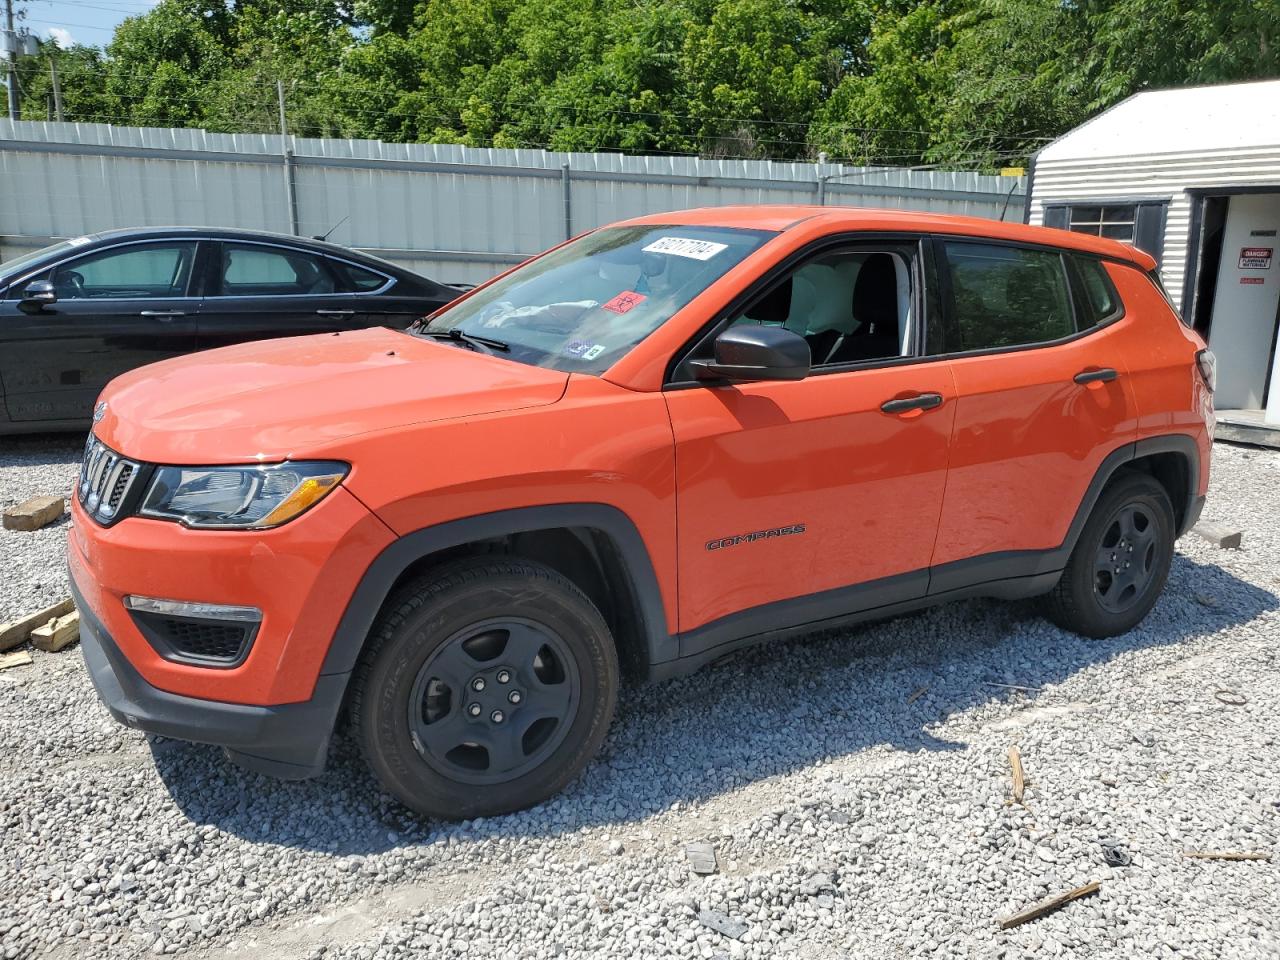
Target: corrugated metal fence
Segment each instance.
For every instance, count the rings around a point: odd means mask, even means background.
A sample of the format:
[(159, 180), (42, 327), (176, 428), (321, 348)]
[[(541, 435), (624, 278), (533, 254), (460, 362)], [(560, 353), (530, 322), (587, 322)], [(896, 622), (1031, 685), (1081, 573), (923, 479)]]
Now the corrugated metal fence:
[(1025, 181), (965, 172), (852, 167), (828, 164), (475, 148), (438, 144), (394, 144), (377, 141), (307, 139), (260, 134), (218, 134), (196, 129), (166, 129), (0, 120), (0, 260), (64, 237), (116, 227), (181, 224), (243, 227), (309, 235), (331, 233), (330, 240), (378, 254), (440, 280), (477, 282), (578, 232), (621, 218), (689, 207), (747, 203), (812, 203), (916, 209), (1019, 221)]

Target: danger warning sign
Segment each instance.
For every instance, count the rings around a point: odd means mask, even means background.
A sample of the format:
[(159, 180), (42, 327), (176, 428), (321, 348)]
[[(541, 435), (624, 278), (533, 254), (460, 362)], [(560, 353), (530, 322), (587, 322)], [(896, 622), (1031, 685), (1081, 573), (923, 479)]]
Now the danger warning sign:
[(1273, 248), (1251, 247), (1246, 247), (1241, 249), (1239, 261), (1239, 269), (1260, 270), (1270, 269), (1273, 255)]

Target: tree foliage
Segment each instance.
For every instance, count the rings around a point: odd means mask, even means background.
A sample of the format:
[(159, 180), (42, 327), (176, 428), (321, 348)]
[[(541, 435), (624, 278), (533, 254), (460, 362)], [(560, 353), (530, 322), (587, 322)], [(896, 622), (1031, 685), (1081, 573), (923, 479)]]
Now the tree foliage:
[(807, 0), (294, 0), (161, 0), (150, 11), (124, 20), (106, 47), (59, 50), (49, 43), (22, 64), (23, 116), (43, 120), (50, 110), (49, 58), (57, 56), (67, 119), (271, 132), (278, 129), (277, 82), (285, 87), (290, 132), (300, 135), (358, 137), (494, 146), (814, 159), (819, 154), (871, 163), (951, 165), (990, 168), (1022, 161), (1042, 143), (1141, 88), (1280, 77), (1280, 0)]

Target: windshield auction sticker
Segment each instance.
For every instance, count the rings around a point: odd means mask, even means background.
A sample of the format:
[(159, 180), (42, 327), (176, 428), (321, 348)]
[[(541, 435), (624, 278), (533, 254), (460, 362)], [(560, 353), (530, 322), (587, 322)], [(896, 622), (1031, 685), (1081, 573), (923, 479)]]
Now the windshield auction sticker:
[(647, 299), (645, 295), (630, 290), (624, 291), (605, 303), (600, 304), (602, 309), (618, 314), (625, 314)]
[(663, 254), (705, 261), (710, 259), (728, 248), (726, 244), (680, 237), (661, 237), (642, 248), (643, 252)]

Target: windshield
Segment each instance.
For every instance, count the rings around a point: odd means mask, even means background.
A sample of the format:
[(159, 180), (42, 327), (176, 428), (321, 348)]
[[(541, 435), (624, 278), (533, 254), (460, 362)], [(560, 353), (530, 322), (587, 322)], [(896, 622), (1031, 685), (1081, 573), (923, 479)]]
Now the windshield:
[[(73, 249), (78, 243), (71, 241), (62, 241), (20, 256), (0, 262), (0, 278), (4, 278), (21, 271), (25, 267), (35, 264), (49, 256)], [(77, 242), (82, 246), (84, 240)]]
[(418, 333), (424, 335), (449, 332), (498, 341), (510, 348), (501, 355), (526, 363), (572, 372), (601, 373), (715, 281), (774, 235), (768, 231), (688, 226), (636, 226), (599, 229), (523, 266), (465, 300), (433, 317)]

